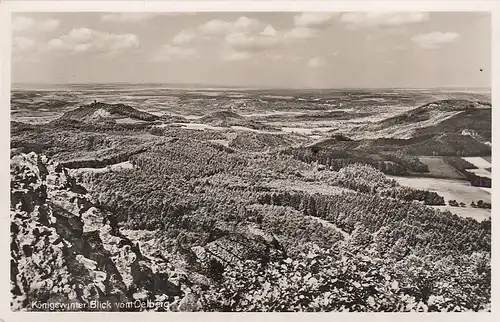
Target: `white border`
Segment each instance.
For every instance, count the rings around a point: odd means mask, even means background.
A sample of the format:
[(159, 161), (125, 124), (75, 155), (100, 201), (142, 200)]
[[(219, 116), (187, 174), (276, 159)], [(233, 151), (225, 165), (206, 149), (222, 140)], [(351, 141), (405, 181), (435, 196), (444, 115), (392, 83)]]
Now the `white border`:
[[(492, 216), (493, 224), (492, 249), (492, 313), (365, 313), (241, 313), (58, 313), (22, 313), (10, 311), (10, 286), (9, 282), (10, 270), (9, 235), (9, 188), (10, 176), (9, 172), (10, 116), (10, 12), (68, 12), (81, 11), (106, 12), (207, 11), (236, 11), (240, 12), (259, 11), (414, 11), (492, 11), (492, 39), (493, 57), (492, 87), (493, 105), (500, 99), (498, 91), (500, 87), (499, 79), (500, 65), (494, 58), (500, 56), (498, 45), (500, 38), (500, 26), (499, 17), (500, 1), (471, 1), (467, 0), (445, 1), (259, 1), (97, 1), (0, 1), (0, 64), (1, 76), (0, 80), (1, 132), (1, 140), (2, 166), (0, 170), (0, 204), (3, 208), (0, 225), (4, 230), (0, 235), (0, 251), (3, 259), (0, 263), (0, 319), (9, 322), (32, 320), (42, 321), (65, 321), (70, 319), (75, 321), (119, 319), (124, 322), (144, 319), (157, 321), (180, 320), (186, 321), (190, 319), (210, 321), (230, 320), (237, 321), (243, 320), (262, 321), (270, 320), (277, 321), (307, 320), (314, 321), (333, 319), (339, 321), (354, 320), (395, 321), (418, 321), (427, 320), (444, 321), (450, 319), (460, 321), (493, 321), (499, 307), (499, 279), (496, 271), (499, 261), (499, 247), (497, 246), (496, 203), (493, 202)], [(494, 147), (492, 156), (493, 168), (498, 170), (498, 157)], [(494, 185), (492, 200), (499, 199), (500, 190)], [(500, 134), (493, 125), (493, 144), (495, 145)], [(499, 112), (493, 107), (493, 120), (499, 120)]]

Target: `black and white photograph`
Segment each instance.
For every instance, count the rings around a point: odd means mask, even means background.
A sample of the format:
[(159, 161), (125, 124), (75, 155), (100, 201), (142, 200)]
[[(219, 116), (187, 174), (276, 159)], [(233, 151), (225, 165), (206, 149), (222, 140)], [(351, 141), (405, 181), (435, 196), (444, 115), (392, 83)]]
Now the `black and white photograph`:
[(246, 11), (120, 12), (119, 0), (113, 11), (30, 11), (10, 13), (10, 206), (9, 233), (10, 273), (10, 311), (23, 312), (491, 312), (492, 116), (492, 13), (485, 11), (357, 11)]

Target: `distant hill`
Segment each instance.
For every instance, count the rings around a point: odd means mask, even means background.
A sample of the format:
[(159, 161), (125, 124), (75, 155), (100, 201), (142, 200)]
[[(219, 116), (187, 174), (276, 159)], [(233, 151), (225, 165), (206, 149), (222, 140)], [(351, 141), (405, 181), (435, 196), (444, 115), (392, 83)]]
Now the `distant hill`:
[(273, 128), (265, 124), (256, 121), (250, 120), (238, 114), (228, 110), (223, 110), (219, 111), (212, 112), (204, 116), (197, 120), (197, 122), (214, 126), (223, 127), (239, 126), (259, 130), (276, 130)]
[(478, 156), (491, 154), (491, 146), (481, 142), (469, 135), (463, 135), (460, 133), (430, 133), (406, 139), (385, 138), (354, 140), (344, 136), (340, 135), (320, 140), (304, 147), (315, 150), (322, 149), (332, 149), (344, 151), (359, 151), (360, 153), (377, 154), (385, 152), (390, 152), (394, 153), (398, 152), (414, 156), (419, 156), (424, 155), (431, 156), (435, 155), (448, 156)]
[(469, 109), (453, 116), (437, 124), (428, 127), (420, 128), (415, 131), (416, 135), (420, 135), (440, 133), (455, 133), (457, 134), (465, 132), (471, 132), (476, 133), (480, 141), (491, 141), (492, 133), (492, 109)]
[(361, 129), (365, 131), (368, 136), (380, 137), (401, 138), (405, 139), (426, 134), (449, 133), (461, 133), (465, 130), (479, 131), (484, 135), (485, 139), (491, 139), (491, 103), (484, 101), (473, 101), (458, 99), (449, 99), (447, 100), (441, 100), (425, 104), (413, 109), (369, 125)]
[(403, 175), (413, 172), (428, 172), (428, 167), (418, 159), (422, 156), (480, 156), (491, 155), (491, 146), (480, 142), (471, 136), (454, 133), (438, 133), (423, 135), (407, 139), (385, 138), (353, 140), (347, 137), (339, 135), (317, 141), (311, 144), (304, 144), (288, 148), (282, 151), (301, 161), (309, 163), (316, 162), (336, 171), (347, 165), (356, 163), (372, 165), (386, 174)]
[(66, 112), (58, 119), (63, 120), (68, 120), (72, 119), (87, 122), (93, 122), (106, 120), (110, 121), (114, 121), (118, 119), (122, 119), (129, 118), (133, 120), (146, 121), (154, 121), (159, 119), (159, 117), (155, 115), (146, 112), (140, 111), (130, 106), (123, 104), (109, 104), (98, 102), (93, 104), (84, 105), (72, 110)]
[(431, 136), (419, 142), (407, 146), (403, 148), (406, 153), (413, 155), (432, 155), (451, 156), (455, 155), (466, 156), (478, 156), (491, 155), (491, 146), (490, 146), (479, 141), (468, 135), (463, 135), (456, 133), (439, 133)]
[(491, 108), (491, 104), (488, 102), (476, 102), (465, 100), (452, 99), (454, 100), (442, 100), (425, 104), (411, 110), (387, 119), (380, 121), (377, 125), (382, 128), (395, 125), (401, 125), (404, 123), (412, 123), (430, 120), (435, 112), (461, 112), (487, 108)]

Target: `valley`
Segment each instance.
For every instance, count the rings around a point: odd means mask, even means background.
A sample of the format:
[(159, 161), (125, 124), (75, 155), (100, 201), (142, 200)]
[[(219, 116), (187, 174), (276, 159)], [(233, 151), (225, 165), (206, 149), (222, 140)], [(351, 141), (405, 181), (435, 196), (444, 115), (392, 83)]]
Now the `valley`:
[[(86, 303), (92, 299), (109, 299), (116, 302), (138, 299), (159, 301), (171, 311), (489, 311), (490, 294), (491, 212), (491, 95), (461, 91), (379, 89), (375, 90), (187, 89), (124, 86), (70, 85), (59, 88), (13, 89), (11, 100), (11, 195), (12, 271), (13, 310), (26, 310), (29, 300), (39, 298)], [(59, 261), (38, 254), (48, 253), (55, 254)], [(84, 266), (85, 258), (95, 264)]]

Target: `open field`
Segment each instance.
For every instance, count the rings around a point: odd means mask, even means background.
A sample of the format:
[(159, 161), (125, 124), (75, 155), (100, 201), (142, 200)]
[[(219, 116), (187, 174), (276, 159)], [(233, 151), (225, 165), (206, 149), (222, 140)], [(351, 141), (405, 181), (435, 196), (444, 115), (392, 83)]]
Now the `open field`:
[(459, 207), (454, 207), (447, 205), (445, 206), (432, 206), (435, 208), (443, 211), (446, 210), (450, 211), (452, 213), (465, 218), (472, 218), (478, 221), (481, 221), (486, 219), (491, 218), (491, 210), (489, 209), (472, 208), (469, 206), (465, 208)]
[(469, 182), (461, 180), (430, 178), (410, 177), (406, 177), (388, 176), (402, 185), (419, 189), (425, 189), (436, 192), (445, 198), (446, 203), (450, 200), (455, 200), (459, 203), (464, 202), (467, 207), (463, 208), (444, 206), (440, 208), (448, 209), (452, 212), (462, 216), (478, 219), (486, 218), (491, 216), (491, 210), (487, 209), (480, 209), (469, 207), (472, 201), (476, 202), (480, 199), (491, 204), (491, 194), (480, 187), (471, 186)]
[(481, 157), (464, 157), (462, 158), (473, 164), (480, 169), (483, 168), (487, 168), (491, 167), (491, 161), (487, 161), (485, 158)]
[(468, 205), (473, 201), (482, 200), (491, 203), (491, 194), (478, 187), (471, 186), (467, 181), (463, 180), (443, 179), (431, 178), (388, 176), (403, 185), (420, 189), (426, 189), (437, 192), (444, 197), (446, 201), (451, 200), (456, 200), (459, 202), (464, 202)]
[(468, 169), (467, 171), (475, 174), (476, 175), (481, 177), (492, 178), (492, 175), (490, 170), (492, 166), (491, 163), (491, 157), (489, 157), (490, 161), (489, 161), (484, 157), (463, 157), (463, 159), (471, 163), (477, 167), (479, 169)]
[(424, 175), (438, 178), (457, 179), (465, 179), (465, 177), (455, 169), (451, 166), (443, 161), (443, 159), (439, 156), (434, 157), (430, 156), (422, 156), (418, 158), (421, 162), (428, 166), (429, 172)]

